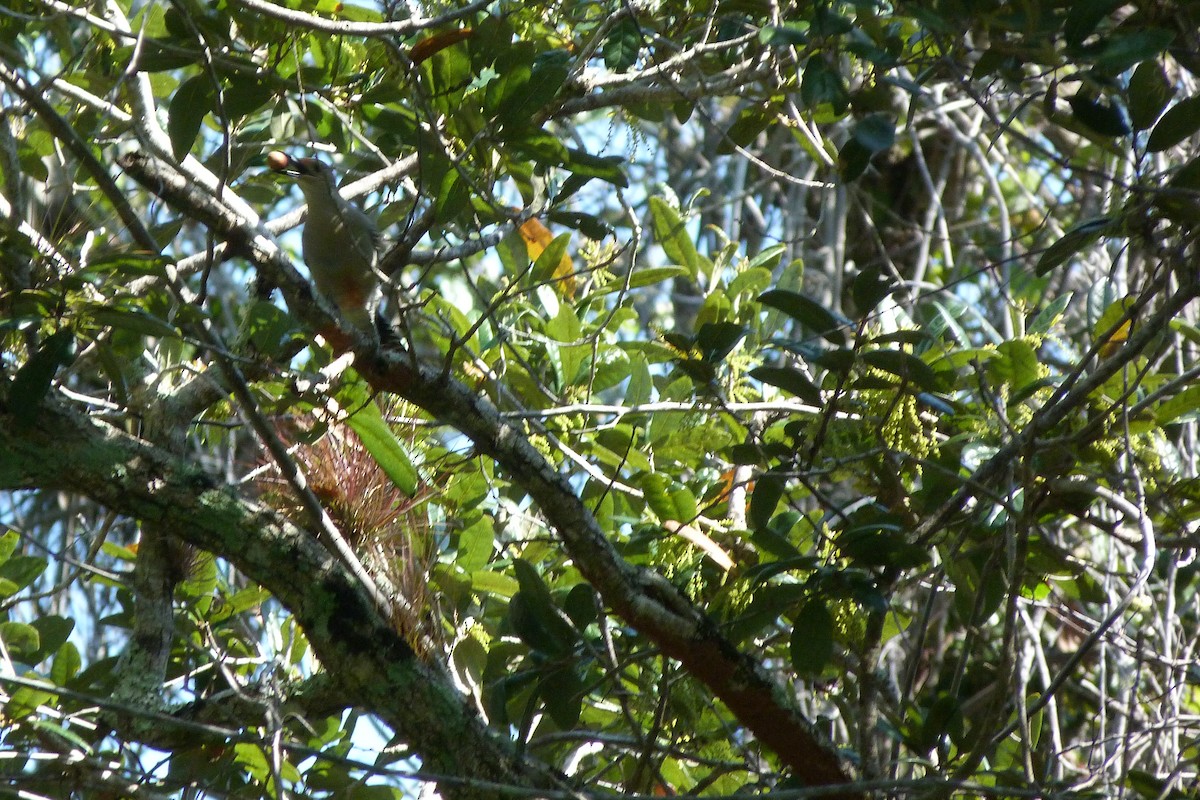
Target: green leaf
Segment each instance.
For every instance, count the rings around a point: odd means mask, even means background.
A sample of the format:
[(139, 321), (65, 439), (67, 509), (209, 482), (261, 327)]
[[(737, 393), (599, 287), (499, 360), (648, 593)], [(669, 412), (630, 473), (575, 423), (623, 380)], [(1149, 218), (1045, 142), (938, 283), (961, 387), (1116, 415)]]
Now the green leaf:
[(1131, 129), (1122, 109), (1114, 105), (1106, 104), (1091, 98), (1075, 95), (1068, 100), (1076, 119), (1094, 132), (1103, 136), (1118, 137), (1130, 133)]
[(245, 340), (251, 344), (257, 354), (270, 357), (283, 355), (287, 343), (305, 335), (294, 318), (273, 303), (265, 300), (259, 300), (244, 311), (242, 323)]
[(882, 114), (870, 114), (855, 124), (851, 133), (852, 139), (860, 144), (872, 155), (891, 148), (895, 141), (895, 125), (891, 118)]
[[(25, 686), (21, 686), (12, 692), (4, 708), (5, 716), (9, 721), (19, 721), (37, 712), (39, 707), (53, 705), (56, 695), (50, 692)], [(3, 625), (15, 625), (19, 623), (0, 623), (0, 638), (6, 638), (3, 631)]]
[(262, 80), (260, 76), (237, 72), (230, 75), (228, 84), (223, 93), (223, 105), (226, 116), (231, 120), (238, 120), (255, 112), (273, 98), (274, 90), (269, 82)]
[(533, 648), (549, 654), (563, 656), (571, 652), (578, 637), (574, 628), (561, 617), (547, 587), (534, 567), (524, 559), (515, 559), (513, 563), (520, 590), (510, 601), (510, 618), (518, 635)]
[(1039, 258), (1035, 271), (1037, 275), (1043, 276), (1066, 261), (1081, 250), (1089, 246), (1102, 236), (1114, 230), (1114, 218), (1105, 216), (1091, 219), (1078, 224), (1070, 229), (1057, 241), (1045, 250)]
[(798, 24), (793, 22), (780, 26), (772, 26), (764, 28), (760, 31), (760, 41), (774, 47), (802, 47), (808, 43), (809, 39), (806, 25), (802, 27)]
[[(653, 267), (635, 270), (630, 277), (628, 286), (630, 289), (643, 287), (659, 283), (663, 281), (690, 274), (689, 270), (683, 266), (672, 265), (661, 267)], [(604, 293), (615, 291), (624, 288), (624, 284), (620, 281), (615, 281), (604, 289)]]
[(564, 165), (567, 169), (571, 170), (574, 176), (588, 179), (595, 178), (622, 188), (627, 188), (629, 183), (623, 167), (626, 162), (625, 156), (598, 156), (576, 148), (567, 148), (567, 158)]
[(146, 253), (114, 252), (91, 261), (84, 272), (90, 274), (114, 275), (123, 278), (139, 278), (147, 276), (154, 276), (166, 279), (166, 267), (168, 260), (161, 255)]
[(843, 531), (838, 536), (837, 545), (842, 554), (857, 566), (879, 567), (884, 566), (900, 569), (910, 569), (928, 562), (928, 554), (924, 549), (906, 541), (901, 523), (885, 517), (864, 523)]
[(753, 297), (765, 290), (771, 285), (773, 278), (770, 268), (747, 266), (730, 281), (725, 294), (737, 304), (737, 298), (742, 295)]
[(29, 427), (37, 420), (42, 402), (48, 393), (53, 379), (59, 368), (73, 361), (75, 350), (75, 337), (71, 331), (64, 329), (48, 336), (38, 350), (17, 372), (10, 385), (7, 398), (10, 412), (18, 428)]
[(849, 348), (840, 348), (826, 351), (813, 358), (812, 362), (833, 373), (841, 375), (847, 373), (854, 367), (857, 357), (855, 351)]
[(839, 173), (844, 180), (849, 181), (855, 180), (862, 175), (870, 164), (872, 153), (869, 149), (855, 139), (851, 138), (846, 141), (841, 148), (838, 155)]
[(1133, 130), (1147, 130), (1160, 116), (1173, 95), (1173, 89), (1162, 66), (1157, 59), (1150, 59), (1139, 64), (1131, 77), (1128, 90), (1128, 109)]
[(9, 596), (28, 586), (44, 572), (49, 564), (44, 557), (17, 555), (10, 558), (0, 566), (0, 577), (12, 583), (3, 591), (2, 596)]
[(559, 138), (543, 129), (524, 129), (515, 134), (511, 132), (504, 136), (505, 141), (512, 149), (514, 153), (542, 164), (555, 165), (560, 165), (566, 162), (569, 156), (567, 147)]
[(241, 766), (260, 783), (266, 782), (271, 773), (271, 767), (261, 747), (251, 742), (241, 742), (234, 745), (236, 755), (235, 762)]
[(519, 590), (519, 583), (509, 576), (502, 573), (489, 570), (480, 570), (471, 574), (471, 587), (473, 591), (505, 598), (512, 598)]
[(750, 377), (784, 390), (809, 403), (818, 406), (822, 405), (823, 399), (819, 389), (804, 373), (794, 367), (780, 367), (760, 366), (749, 373)]
[(914, 747), (925, 752), (931, 751), (946, 737), (957, 738), (961, 733), (963, 725), (963, 715), (957, 698), (949, 693), (941, 692), (925, 714), (917, 738), (913, 743)]
[(458, 533), (458, 547), (455, 562), (464, 572), (473, 573), (486, 567), (492, 557), (494, 546), (494, 525), (491, 517), (483, 514), (478, 514), (473, 517), (473, 521), (464, 520), (465, 527)]
[(542, 283), (555, 278), (564, 254), (565, 255), (571, 239), (571, 233), (563, 233), (553, 239), (538, 257), (531, 270), (531, 280), (535, 283)]
[(51, 680), (58, 685), (64, 685), (78, 674), (82, 664), (80, 654), (74, 644), (70, 642), (65, 642), (59, 648), (55, 655), (50, 673)]
[(668, 256), (674, 263), (685, 267), (692, 279), (698, 279), (702, 270), (702, 261), (683, 220), (676, 209), (660, 197), (650, 197), (649, 204), (652, 216), (655, 238)]
[(751, 497), (748, 520), (754, 529), (766, 529), (783, 495), (786, 484), (786, 477), (774, 471), (768, 471), (759, 477), (755, 483), (755, 487)]
[(813, 109), (823, 103), (829, 104), (836, 115), (844, 114), (850, 103), (850, 95), (841, 73), (828, 65), (820, 54), (809, 58), (804, 68), (801, 84), (801, 97), (806, 107)]
[(882, 272), (878, 266), (872, 266), (862, 270), (852, 279), (851, 288), (852, 295), (857, 313), (861, 316), (866, 316), (885, 298), (892, 292), (893, 284)]
[(934, 392), (941, 388), (937, 373), (919, 357), (904, 351), (889, 349), (881, 349), (862, 353), (862, 359), (866, 364), (894, 375), (927, 391)]
[(385, 420), (377, 404), (373, 399), (359, 405), (359, 409), (346, 420), (346, 424), (357, 434), (364, 446), (385, 473), (400, 490), (411, 497), (415, 495), (419, 478), (418, 473), (405, 449)]
[(1170, 188), (1196, 192), (1200, 192), (1200, 158), (1193, 158), (1178, 169), (1168, 182)]
[(823, 601), (812, 598), (795, 617), (789, 650), (793, 667), (797, 673), (803, 676), (817, 675), (832, 659), (834, 647), (835, 627), (834, 619)]
[(1163, 426), (1174, 423), (1192, 421), (1200, 417), (1200, 385), (1194, 385), (1188, 387), (1181, 392), (1162, 403), (1155, 410), (1155, 417), (1158, 424)]
[(554, 211), (547, 215), (547, 221), (577, 230), (590, 239), (600, 240), (612, 235), (613, 229), (608, 223), (594, 215), (580, 212), (568, 211)]
[(1103, 38), (1100, 43), (1100, 47), (1094, 56), (1094, 62), (1098, 70), (1114, 75), (1124, 72), (1139, 62), (1155, 57), (1169, 47), (1175, 39), (1175, 33), (1164, 28), (1146, 27), (1127, 32), (1122, 32)]
[(40, 637), (37, 629), (30, 625), (18, 622), (7, 621), (9, 622), (0, 622), (0, 639), (9, 653), (18, 660), (24, 660), (34, 655), (40, 648)]
[(676, 519), (676, 507), (669, 493), (672, 485), (672, 479), (664, 473), (651, 472), (640, 476), (639, 485), (644, 495), (645, 502), (660, 521), (664, 521)]
[(581, 712), (584, 687), (573, 663), (550, 672), (540, 683), (539, 693), (546, 705), (546, 709), (554, 723), (561, 729), (570, 730), (578, 724)]
[(1126, 784), (1146, 800), (1189, 800), (1191, 795), (1179, 789), (1173, 789), (1168, 793), (1166, 791), (1168, 784), (1166, 780), (1147, 771), (1139, 769), (1130, 769), (1126, 779)]
[(782, 289), (774, 289), (764, 293), (758, 297), (758, 301), (764, 305), (777, 309), (819, 334), (831, 342), (840, 346), (846, 341), (842, 328), (850, 326), (850, 321), (845, 319), (811, 299), (799, 293)]
[(1189, 161), (1175, 171), (1168, 181), (1164, 191), (1156, 192), (1153, 196), (1153, 203), (1170, 219), (1189, 229), (1200, 221), (1200, 157)]
[(628, 69), (636, 63), (642, 44), (643, 36), (639, 25), (634, 17), (627, 16), (615, 25), (610, 31), (604, 43), (601, 51), (606, 65), (609, 69), (620, 72)]
[(997, 347), (997, 357), (988, 362), (988, 370), (997, 382), (1008, 385), (1014, 393), (1041, 379), (1041, 370), (1035, 349), (1028, 341), (1021, 339), (1002, 342)]
[(671, 503), (674, 508), (673, 520), (687, 523), (695, 520), (699, 515), (699, 507), (695, 495), (686, 486), (678, 485), (671, 488), (669, 496)]
[[(764, 552), (773, 555), (778, 559), (799, 561), (804, 559), (791, 541), (790, 534), (802, 516), (793, 511), (786, 511), (773, 518), (767, 527), (757, 527), (752, 531), (751, 538), (754, 544)], [(807, 569), (817, 566), (815, 557), (811, 564), (803, 568)]]
[(503, 100), (498, 109), (497, 117), (503, 126), (525, 126), (534, 115), (555, 97), (565, 81), (569, 72), (570, 54), (563, 50), (550, 50), (538, 54), (529, 69), (527, 79), (523, 71), (508, 83)]
[(9, 560), (15, 552), (20, 540), (19, 534), (12, 530), (6, 530), (4, 534), (0, 536), (0, 565)]
[(654, 390), (653, 380), (649, 370), (649, 365), (645, 357), (640, 356), (632, 362), (630, 377), (626, 390), (624, 401), (629, 406), (641, 405), (650, 401)]
[(1043, 334), (1048, 333), (1068, 306), (1073, 296), (1073, 292), (1066, 292), (1058, 297), (1038, 313), (1034, 319), (1029, 323), (1028, 332), (1032, 334)]
[(171, 143), (173, 155), (181, 160), (189, 153), (197, 137), (204, 118), (212, 109), (214, 96), (211, 78), (206, 74), (201, 74), (184, 81), (177, 89), (168, 107), (167, 133)]
[(837, 37), (853, 31), (854, 25), (850, 18), (839, 13), (833, 9), (832, 4), (823, 2), (815, 4), (812, 22), (812, 34), (817, 37)]
[(34, 620), (31, 624), (38, 632), (41, 644), (39, 648), (43, 658), (60, 649), (66, 642), (75, 625), (75, 620), (56, 615), (49, 615)]
[[(787, 249), (786, 245), (774, 245), (769, 247), (765, 248), (747, 262), (743, 271), (743, 274), (762, 269), (766, 270), (768, 274), (775, 269)], [(731, 295), (736, 293), (731, 290)]]
[(1120, 4), (1120, 0), (1089, 0), (1085, 2), (1075, 2), (1070, 5), (1070, 10), (1065, 17), (1062, 30), (1064, 39), (1069, 45), (1076, 46), (1081, 45), (1100, 23), (1104, 19)]
[(220, 609), (220, 613), (227, 619), (253, 609), (257, 609), (265, 602), (271, 598), (271, 594), (267, 590), (253, 586), (240, 590), (228, 597)]
[(737, 147), (747, 147), (752, 144), (756, 137), (769, 127), (775, 120), (775, 115), (753, 105), (742, 110), (738, 117), (728, 129), (717, 147), (718, 154), (727, 155), (735, 152)]
[(1166, 111), (1154, 126), (1147, 142), (1147, 151), (1152, 152), (1161, 152), (1175, 146), (1200, 130), (1200, 96), (1193, 96), (1180, 101)]
[(695, 339), (696, 345), (699, 349), (704, 360), (711, 364), (718, 364), (726, 358), (747, 334), (746, 328), (735, 323), (725, 322), (718, 323), (707, 323), (701, 326), (696, 335)]
[(451, 168), (443, 176), (434, 204), (436, 221), (440, 223), (450, 222), (469, 206), (470, 199), (469, 186), (461, 177), (457, 169)]
[(166, 338), (178, 337), (178, 330), (172, 325), (142, 308), (111, 305), (90, 304), (81, 307), (80, 311), (90, 322), (103, 327), (132, 333), (143, 336)]

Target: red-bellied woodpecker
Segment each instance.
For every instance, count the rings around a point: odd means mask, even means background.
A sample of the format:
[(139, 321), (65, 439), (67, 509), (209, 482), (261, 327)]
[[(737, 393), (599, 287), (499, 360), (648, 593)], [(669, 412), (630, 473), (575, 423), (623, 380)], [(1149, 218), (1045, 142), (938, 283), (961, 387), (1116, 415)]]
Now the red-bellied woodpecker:
[(375, 333), (374, 317), (382, 298), (376, 267), (378, 255), (378, 237), (374, 223), (365, 213), (340, 195), (333, 170), (329, 165), (315, 158), (294, 158), (277, 150), (267, 154), (266, 163), (270, 169), (295, 179), (306, 199), (308, 212), (302, 236), (303, 255), (317, 290), (337, 307), (346, 320), (363, 332)]

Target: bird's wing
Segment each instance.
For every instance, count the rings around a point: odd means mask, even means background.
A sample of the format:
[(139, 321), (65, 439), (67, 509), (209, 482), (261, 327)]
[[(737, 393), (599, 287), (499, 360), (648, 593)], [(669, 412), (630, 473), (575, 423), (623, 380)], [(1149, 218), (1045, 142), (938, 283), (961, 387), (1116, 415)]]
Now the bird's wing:
[(355, 249), (372, 268), (377, 264), (380, 241), (380, 237), (373, 220), (364, 212), (350, 203), (346, 203), (343, 213), (351, 224), (346, 227), (353, 241)]

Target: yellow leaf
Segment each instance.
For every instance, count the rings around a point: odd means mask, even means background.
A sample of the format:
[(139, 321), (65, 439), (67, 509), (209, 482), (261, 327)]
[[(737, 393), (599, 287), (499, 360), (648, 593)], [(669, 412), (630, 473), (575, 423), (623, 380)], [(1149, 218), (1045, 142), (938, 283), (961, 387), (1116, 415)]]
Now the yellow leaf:
[(409, 57), (414, 64), (420, 64), (438, 52), (470, 37), (473, 33), (473, 29), (469, 28), (446, 31), (427, 36), (413, 45), (409, 52)]
[[(536, 263), (555, 238), (549, 229), (538, 219), (530, 219), (522, 224), (519, 229), (520, 236), (525, 243), (530, 260)], [(576, 288), (572, 259), (564, 252), (554, 269), (551, 277), (559, 294), (570, 299), (575, 298)]]
[(1133, 320), (1131, 319), (1125, 321), (1102, 345), (1100, 349), (1100, 354), (1101, 358), (1107, 358), (1115, 354), (1125, 343), (1132, 332)]
[[(1097, 339), (1103, 338), (1099, 352), (1100, 358), (1107, 358), (1112, 356), (1124, 346), (1137, 324), (1136, 315), (1130, 316), (1128, 312), (1136, 300), (1133, 296), (1128, 296), (1112, 303), (1104, 310), (1094, 327), (1094, 335)], [(1116, 326), (1111, 335), (1106, 334)]]

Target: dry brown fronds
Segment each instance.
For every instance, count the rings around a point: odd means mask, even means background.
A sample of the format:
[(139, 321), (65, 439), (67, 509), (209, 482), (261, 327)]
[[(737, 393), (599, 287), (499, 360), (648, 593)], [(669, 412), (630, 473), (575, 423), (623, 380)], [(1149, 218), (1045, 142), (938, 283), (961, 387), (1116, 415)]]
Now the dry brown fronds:
[[(424, 504), (434, 489), (422, 482), (415, 497), (409, 497), (389, 479), (351, 429), (336, 423), (313, 439), (319, 428), (297, 424), (279, 431), (317, 498), (370, 574), (378, 580), (383, 589), (393, 594), (393, 623), (419, 653), (425, 653), (441, 639), (428, 578), (437, 556)], [(311, 521), (282, 479), (272, 470), (259, 480), (265, 502), (307, 528)]]

